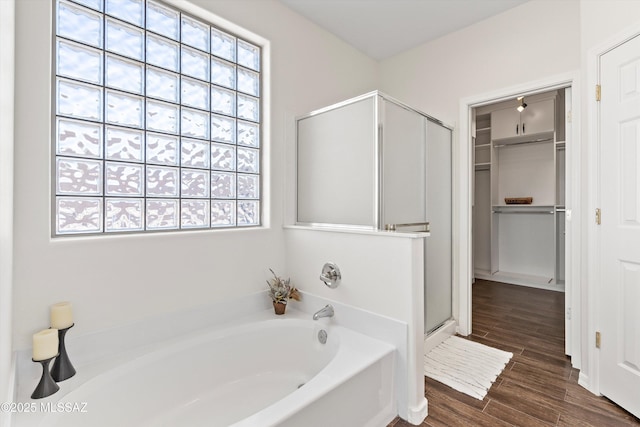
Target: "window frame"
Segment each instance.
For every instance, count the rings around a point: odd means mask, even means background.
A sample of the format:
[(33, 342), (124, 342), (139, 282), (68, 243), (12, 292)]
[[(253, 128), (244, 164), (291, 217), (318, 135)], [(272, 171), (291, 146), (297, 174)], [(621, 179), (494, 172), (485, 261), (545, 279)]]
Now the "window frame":
[[(176, 120), (178, 128), (173, 134), (147, 128), (147, 101), (166, 102), (148, 93), (146, 87), (147, 71), (150, 67), (167, 72), (171, 70), (147, 62), (147, 35), (167, 37), (147, 27), (148, 0), (142, 0), (142, 22), (140, 27), (107, 12), (107, 0), (98, 0), (101, 5), (100, 11), (82, 4), (83, 0), (54, 0), (52, 4), (52, 49), (51, 72), (52, 85), (51, 158), (51, 238), (152, 234), (171, 232), (198, 232), (265, 228), (267, 220), (265, 193), (267, 140), (265, 119), (269, 114), (267, 110), (265, 78), (268, 44), (265, 40), (257, 36), (246, 36), (249, 32), (214, 15), (210, 12), (192, 5), (170, 0), (152, 0), (152, 2), (177, 12), (177, 71), (173, 71), (180, 85), (176, 89), (178, 101), (170, 103), (178, 113)], [(184, 196), (181, 179), (183, 171), (193, 169), (183, 165), (181, 157), (182, 140), (195, 138), (182, 132), (181, 126), (183, 109), (195, 109), (206, 113), (209, 128), (215, 114), (225, 114), (214, 111), (212, 93), (214, 87), (230, 90), (234, 95), (234, 115), (223, 115), (234, 122), (234, 141), (226, 144), (234, 148), (234, 170), (217, 170), (211, 165), (212, 145), (227, 142), (212, 139), (211, 128), (206, 138), (196, 139), (208, 145), (207, 155), (210, 165), (206, 168), (194, 169), (208, 173), (206, 197)], [(80, 194), (59, 194), (57, 166), (60, 159), (95, 160), (101, 163), (101, 192), (96, 195), (81, 195), (82, 198), (99, 200), (100, 209), (99, 230), (59, 232), (58, 199), (66, 197), (76, 197)], [(115, 160), (124, 164), (134, 163), (141, 166), (140, 195), (130, 196), (110, 196), (107, 191), (107, 165), (114, 160), (107, 156), (107, 130), (110, 126), (120, 129), (137, 130), (141, 133), (142, 160), (138, 162), (127, 160)], [(107, 93), (112, 92), (133, 95), (137, 93), (109, 86), (107, 80), (107, 62), (110, 57), (134, 62), (141, 66), (142, 91), (138, 94), (142, 107), (140, 111), (142, 124), (139, 128), (109, 122), (107, 118)], [(175, 137), (177, 141), (177, 157), (173, 167), (176, 171), (176, 196), (151, 197), (147, 191), (147, 167), (163, 167), (147, 160), (147, 135), (153, 133)], [(101, 95), (101, 121), (84, 120), (68, 115), (60, 114), (58, 110), (58, 81), (71, 81), (99, 88)], [(101, 82), (97, 84), (58, 74), (58, 42), (64, 42), (90, 48), (100, 52), (100, 64)], [(101, 14), (100, 48), (58, 34), (58, 10), (62, 2)], [(97, 124), (101, 134), (100, 153), (97, 157), (59, 154), (58, 149), (58, 122), (62, 120)], [(227, 60), (213, 53), (211, 33), (214, 29), (234, 39), (234, 87), (230, 88), (214, 83), (211, 67), (212, 60)], [(135, 27), (142, 32), (142, 59), (138, 60), (107, 49), (107, 21)], [(140, 201), (140, 229), (108, 230), (108, 202), (119, 200)], [(173, 200), (176, 206), (175, 226), (170, 228), (149, 228), (147, 213), (148, 202), (154, 200)], [(183, 42), (182, 31), (183, 17), (205, 24), (208, 30), (208, 44), (206, 51)], [(182, 103), (182, 82), (185, 78), (207, 84), (208, 108), (195, 107)], [(192, 50), (205, 53), (208, 60), (206, 81), (182, 72), (182, 50)], [(183, 225), (182, 204), (191, 201), (205, 201), (207, 212), (205, 226)], [(234, 196), (230, 198), (214, 198), (212, 191), (212, 174), (217, 172), (234, 174)], [(211, 225), (212, 204), (217, 201), (231, 201), (234, 207), (233, 224)], [(238, 205), (243, 202), (255, 203), (258, 211), (255, 224), (238, 224)], [(257, 102), (257, 121), (239, 116), (238, 106), (240, 96), (251, 97)], [(240, 198), (238, 193), (239, 179), (243, 174), (256, 179), (257, 198)], [(241, 42), (257, 49), (258, 61), (254, 69), (242, 64), (237, 56)], [(239, 147), (256, 151), (256, 171), (244, 171), (239, 168), (238, 153)], [(257, 142), (255, 146), (239, 144), (238, 127), (242, 123), (248, 123), (257, 128)], [(239, 89), (239, 76), (241, 71), (257, 74), (257, 94)]]

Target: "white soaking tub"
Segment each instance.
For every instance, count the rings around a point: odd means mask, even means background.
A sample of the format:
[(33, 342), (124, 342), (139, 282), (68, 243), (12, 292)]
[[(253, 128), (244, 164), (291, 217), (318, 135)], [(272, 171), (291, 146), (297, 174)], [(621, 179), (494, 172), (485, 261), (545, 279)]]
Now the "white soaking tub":
[[(192, 427), (207, 426), (259, 427), (278, 426), (304, 427), (323, 426), (364, 426), (377, 427), (384, 426), (397, 415), (394, 385), (394, 347), (343, 327), (331, 325), (330, 319), (310, 320), (306, 314), (292, 313), (279, 317), (265, 314), (262, 318), (225, 328), (207, 331), (169, 342), (148, 353), (138, 355), (88, 379), (52, 405), (87, 403), (82, 412), (49, 412), (41, 419), (40, 426), (88, 427), (115, 426), (121, 427), (168, 426)], [(318, 333), (322, 328), (328, 333), (326, 344), (319, 343)]]

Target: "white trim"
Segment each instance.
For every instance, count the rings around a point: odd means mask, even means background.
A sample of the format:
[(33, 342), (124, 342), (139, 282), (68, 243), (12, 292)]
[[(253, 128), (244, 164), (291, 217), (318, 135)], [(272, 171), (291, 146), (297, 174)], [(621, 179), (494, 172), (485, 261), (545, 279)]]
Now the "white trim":
[[(573, 367), (580, 370), (582, 361), (581, 355), (583, 338), (582, 333), (583, 328), (582, 324), (583, 310), (581, 300), (585, 287), (584, 283), (585, 275), (583, 271), (584, 259), (582, 255), (584, 244), (583, 222), (584, 188), (582, 176), (584, 149), (581, 140), (582, 127), (581, 122), (582, 90), (577, 77), (572, 84), (571, 95), (571, 132), (565, 147), (565, 176), (569, 178), (564, 186), (570, 190), (565, 192), (565, 204), (569, 218), (566, 222), (565, 235), (565, 291), (570, 301), (571, 312), (564, 314), (571, 316), (569, 321), (570, 329), (565, 331), (565, 335), (570, 335), (570, 352)], [(565, 130), (569, 136), (569, 129)]]
[(459, 130), (456, 143), (454, 143), (453, 162), (453, 228), (452, 233), (454, 242), (458, 242), (457, 249), (453, 254), (453, 289), (454, 309), (453, 313), (458, 322), (458, 333), (465, 336), (471, 334), (471, 284), (473, 279), (472, 234), (472, 217), (471, 213), (472, 205), (472, 178), (471, 171), (473, 160), (471, 148), (470, 136), (472, 115), (471, 108), (492, 97), (486, 94), (486, 96), (462, 99), (460, 103), (460, 113)]
[[(424, 318), (425, 308), (424, 304), (425, 262), (425, 254), (426, 246), (424, 240), (412, 239), (411, 244), (412, 261), (411, 274), (411, 295), (410, 314), (408, 348), (407, 362), (408, 368), (407, 380), (408, 390), (408, 409), (407, 420), (417, 425), (422, 423), (428, 412), (424, 389), (424, 369), (423, 365), (424, 353)], [(398, 413), (402, 418), (402, 411)]]
[(409, 408), (407, 419), (408, 422), (414, 425), (421, 425), (424, 421), (428, 414), (428, 403), (426, 398), (422, 398), (419, 406)]
[[(586, 329), (583, 333), (586, 351), (582, 358), (584, 375), (580, 373), (579, 384), (596, 394), (600, 395), (600, 381), (599, 354), (595, 346), (595, 332), (599, 327), (600, 312), (597, 303), (601, 287), (600, 256), (601, 244), (599, 230), (594, 221), (588, 219), (600, 204), (600, 160), (599, 156), (600, 142), (600, 116), (599, 105), (594, 96), (588, 96), (586, 101), (588, 126), (586, 141), (588, 164), (588, 182), (586, 222), (584, 229), (586, 233), (588, 244), (586, 249), (587, 267), (586, 265), (587, 284), (583, 298), (583, 308), (585, 312), (585, 318)], [(600, 57), (631, 39), (640, 35), (640, 21), (588, 50), (587, 55), (587, 93), (595, 94), (595, 86), (600, 83)]]
[(587, 389), (589, 389), (589, 383), (590, 385), (589, 377), (582, 372), (580, 372), (578, 378), (578, 384), (583, 387)]
[[(458, 230), (458, 235), (453, 237), (458, 241), (457, 251), (454, 255), (454, 288), (457, 298), (457, 316), (460, 335), (467, 335), (471, 333), (471, 286), (473, 278), (472, 252), (472, 178), (471, 171), (473, 171), (470, 133), (471, 129), (471, 110), (476, 107), (502, 101), (517, 96), (539, 93), (569, 86), (573, 87), (571, 134), (574, 141), (580, 141), (580, 109), (579, 70), (538, 80), (462, 99), (460, 103), (460, 113), (458, 153), (454, 160), (459, 178), (454, 189), (454, 222), (454, 230)], [(580, 235), (579, 221), (573, 221), (568, 224), (573, 238), (568, 244), (566, 265), (572, 272), (570, 278), (573, 283), (581, 283), (580, 271), (574, 268), (574, 253), (579, 250), (579, 241), (575, 237)], [(572, 168), (571, 175), (566, 178), (571, 188), (571, 197), (567, 201), (567, 209), (571, 209), (573, 217), (580, 217), (580, 171)], [(572, 165), (580, 164), (580, 151), (577, 145), (575, 150), (567, 152), (567, 159)], [(574, 345), (578, 352), (572, 356), (580, 359), (580, 336), (572, 337)], [(580, 299), (579, 288), (572, 292), (571, 300)], [(572, 308), (573, 316), (579, 316), (580, 306)], [(566, 333), (573, 333), (573, 328)]]
[(445, 124), (440, 120), (397, 99), (379, 90), (373, 90), (373, 91), (342, 101), (335, 103), (331, 105), (314, 110), (308, 113), (297, 116), (295, 119), (297, 121), (317, 115), (328, 112), (371, 98), (380, 97), (405, 109), (416, 113), (426, 118), (431, 121), (440, 125), (450, 130), (453, 130), (453, 126)]
[[(17, 353), (12, 351), (12, 355), (10, 363), (10, 369), (7, 381), (8, 381), (7, 390), (7, 398), (3, 402), (17, 402)], [(12, 411), (8, 411), (4, 412), (0, 412), (0, 427), (10, 427), (12, 424)]]
[[(584, 291), (583, 307), (585, 311), (585, 329), (583, 333), (586, 351), (583, 357), (582, 364), (583, 368), (579, 377), (579, 384), (596, 394), (599, 394), (599, 352), (595, 351), (595, 332), (597, 328), (598, 311), (595, 302), (598, 289), (597, 284), (599, 280), (599, 251), (600, 245), (595, 222), (586, 215), (584, 229), (586, 233), (587, 246), (586, 250), (587, 262), (586, 270), (587, 278), (587, 285)], [(588, 131), (586, 136), (586, 141), (588, 164), (588, 174), (587, 213), (594, 212), (599, 203), (599, 157), (598, 153), (599, 149), (598, 135), (599, 131), (598, 106), (594, 95), (586, 99)], [(589, 87), (595, 90), (595, 86), (599, 81), (599, 54), (591, 49), (588, 54), (587, 85), (587, 94)]]
[(381, 230), (370, 228), (360, 228), (348, 226), (321, 224), (298, 224), (296, 225), (283, 225), (283, 229), (298, 229), (305, 230), (322, 231), (336, 233), (361, 234), (366, 235), (372, 235), (388, 237), (409, 238), (419, 239), (429, 237), (431, 232), (413, 232), (393, 231)]
[[(13, 223), (14, 139), (14, 87), (15, 65), (15, 0), (4, 1), (0, 2), (0, 50), (2, 54), (0, 58), (0, 91), (2, 95), (0, 99), (0, 380), (0, 402), (7, 402), (13, 399), (14, 376), (15, 366), (12, 362), (12, 300), (13, 278)], [(7, 414), (0, 411), (0, 426), (9, 426), (11, 414)]]
[(472, 265), (471, 224), (472, 218), (470, 214), (463, 215), (467, 209), (471, 209), (471, 199), (474, 195), (469, 191), (472, 187), (470, 171), (468, 167), (473, 163), (473, 154), (469, 147), (462, 147), (462, 135), (470, 135), (471, 109), (465, 107), (461, 112), (459, 127), (459, 132), (453, 132), (452, 140), (452, 244), (452, 317), (457, 320), (457, 332), (465, 336), (471, 334), (471, 302), (468, 290), (462, 291), (463, 284), (472, 279)]

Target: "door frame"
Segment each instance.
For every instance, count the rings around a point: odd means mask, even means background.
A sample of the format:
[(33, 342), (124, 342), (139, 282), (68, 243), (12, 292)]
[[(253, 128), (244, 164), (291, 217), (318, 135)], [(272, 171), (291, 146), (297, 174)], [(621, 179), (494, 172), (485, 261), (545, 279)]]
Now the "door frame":
[[(521, 95), (525, 96), (566, 87), (572, 87), (571, 113), (571, 121), (566, 130), (572, 141), (576, 142), (580, 141), (580, 71), (576, 71), (558, 75), (465, 98), (460, 101), (459, 132), (459, 142), (455, 145), (454, 160), (454, 212), (454, 241), (459, 242), (455, 247), (453, 263), (454, 267), (454, 316), (458, 324), (458, 334), (468, 335), (472, 332), (471, 305), (473, 272), (472, 257), (472, 237), (473, 163), (471, 129), (473, 108), (514, 98)], [(570, 309), (565, 322), (565, 334), (569, 343), (573, 367), (580, 369), (581, 353), (581, 288), (575, 284), (583, 284), (580, 257), (582, 216), (581, 211), (583, 185), (581, 185), (581, 166), (582, 147), (578, 142), (566, 146), (566, 205), (568, 217), (566, 230), (565, 267), (565, 292), (567, 296), (565, 306)]]
[[(587, 237), (587, 285), (585, 291), (586, 326), (584, 363), (585, 367), (579, 374), (579, 384), (596, 394), (600, 395), (600, 358), (595, 343), (595, 331), (599, 330), (600, 319), (601, 315), (598, 304), (598, 296), (604, 289), (602, 285), (600, 264), (601, 246), (599, 230), (594, 220), (586, 223)], [(589, 126), (587, 132), (587, 144), (588, 170), (592, 172), (588, 174), (587, 211), (593, 213), (600, 205), (600, 117), (600, 103), (595, 99), (595, 89), (586, 101), (587, 107), (587, 118)], [(588, 50), (587, 55), (587, 88), (595, 88), (600, 82), (600, 61), (602, 56), (633, 38), (640, 36), (640, 21), (634, 25), (619, 32), (605, 41)], [(587, 219), (592, 217), (587, 213)]]

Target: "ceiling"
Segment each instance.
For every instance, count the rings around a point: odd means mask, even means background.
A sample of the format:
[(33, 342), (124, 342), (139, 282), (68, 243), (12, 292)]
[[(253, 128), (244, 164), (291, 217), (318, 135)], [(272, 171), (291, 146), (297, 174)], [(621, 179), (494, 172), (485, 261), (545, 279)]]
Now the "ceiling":
[(528, 0), (279, 0), (283, 3), (374, 59), (380, 60), (390, 57), (424, 43), (463, 28), (526, 2)]

